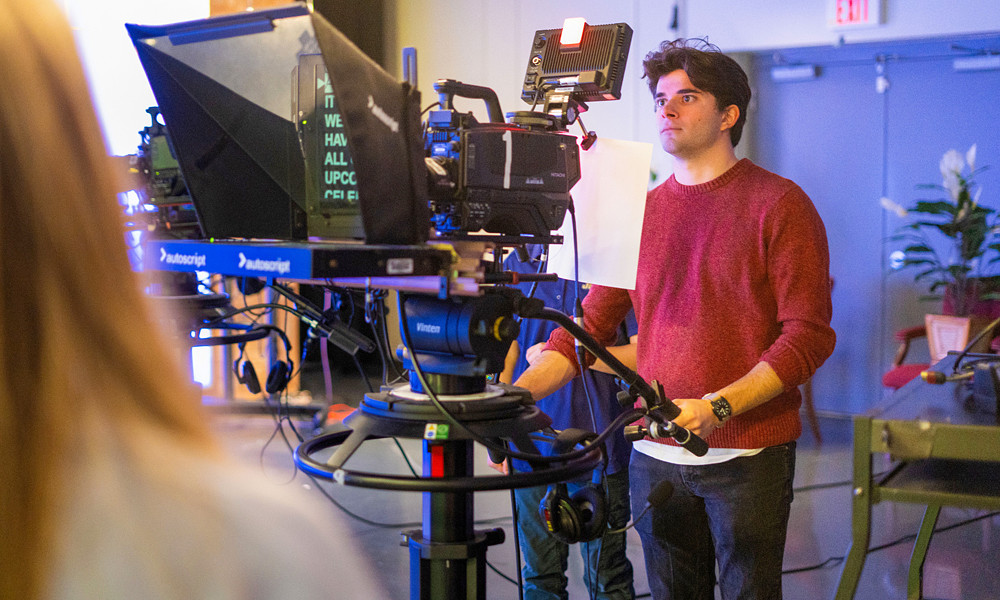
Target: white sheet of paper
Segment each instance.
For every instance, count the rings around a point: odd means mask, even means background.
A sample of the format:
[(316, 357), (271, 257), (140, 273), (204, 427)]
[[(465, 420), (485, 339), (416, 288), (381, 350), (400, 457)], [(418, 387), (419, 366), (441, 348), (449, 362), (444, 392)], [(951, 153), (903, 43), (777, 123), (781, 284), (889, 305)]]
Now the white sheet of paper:
[[(572, 189), (579, 239), (579, 280), (583, 282), (627, 289), (635, 289), (639, 248), (652, 152), (652, 144), (603, 138), (599, 138), (588, 151), (581, 151), (581, 179)], [(573, 254), (574, 250), (571, 215), (567, 214), (559, 233), (564, 236), (563, 245), (550, 245), (548, 271), (568, 280), (575, 279)]]

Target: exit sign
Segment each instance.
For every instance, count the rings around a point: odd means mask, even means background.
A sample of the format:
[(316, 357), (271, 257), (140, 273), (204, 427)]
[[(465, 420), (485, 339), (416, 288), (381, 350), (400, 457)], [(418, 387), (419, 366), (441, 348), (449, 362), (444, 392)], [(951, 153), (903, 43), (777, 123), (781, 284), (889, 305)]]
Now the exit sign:
[(884, 5), (884, 0), (829, 0), (828, 4), (830, 15), (829, 24), (831, 29), (842, 29), (877, 26), (883, 23)]

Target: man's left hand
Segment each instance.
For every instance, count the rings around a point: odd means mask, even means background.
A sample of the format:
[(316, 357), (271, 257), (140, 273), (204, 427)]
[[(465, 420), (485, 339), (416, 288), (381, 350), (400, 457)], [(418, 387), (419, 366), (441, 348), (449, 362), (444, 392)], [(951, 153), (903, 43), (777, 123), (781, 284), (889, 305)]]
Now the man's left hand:
[(709, 400), (699, 399), (674, 399), (673, 403), (681, 409), (681, 413), (673, 420), (674, 423), (689, 430), (700, 437), (705, 438), (721, 425), (714, 413)]

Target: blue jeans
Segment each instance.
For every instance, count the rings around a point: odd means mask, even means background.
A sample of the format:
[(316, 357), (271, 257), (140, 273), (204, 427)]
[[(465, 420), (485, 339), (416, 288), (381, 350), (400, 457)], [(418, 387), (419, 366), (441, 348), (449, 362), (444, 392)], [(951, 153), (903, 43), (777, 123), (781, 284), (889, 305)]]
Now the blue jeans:
[(664, 507), (652, 509), (635, 524), (642, 543), (650, 589), (654, 599), (710, 600), (714, 599), (715, 567), (718, 561), (720, 590), (723, 600), (769, 600), (782, 598), (781, 573), (794, 476), (795, 442), (767, 448), (758, 454), (712, 465), (685, 466), (667, 463), (633, 451), (630, 466), (631, 492), (634, 515), (645, 507), (647, 496), (658, 483), (667, 479), (674, 485), (674, 493)]
[[(546, 487), (515, 489), (518, 518), (517, 524), (524, 561), (522, 572), (524, 587), (524, 598), (530, 600), (567, 599), (567, 576), (569, 546), (549, 535), (539, 513), (539, 506), (546, 492)], [(604, 534), (601, 539), (579, 544), (581, 553), (587, 567), (584, 574), (584, 582), (588, 590), (595, 590), (595, 598), (614, 599), (632, 599), (635, 595), (633, 585), (633, 569), (625, 553), (626, 533)], [(629, 475), (627, 469), (606, 477), (609, 521), (610, 528), (623, 528), (629, 521)], [(571, 495), (580, 488), (592, 484), (588, 481), (567, 484), (567, 492)]]

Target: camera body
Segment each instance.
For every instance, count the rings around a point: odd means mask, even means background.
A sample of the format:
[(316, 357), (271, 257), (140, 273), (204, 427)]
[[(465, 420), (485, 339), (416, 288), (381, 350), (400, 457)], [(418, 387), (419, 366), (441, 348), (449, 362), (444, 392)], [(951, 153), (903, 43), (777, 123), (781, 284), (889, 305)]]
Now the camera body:
[[(586, 102), (618, 99), (632, 34), (631, 28), (625, 23), (590, 26), (583, 23), (573, 40), (568, 40), (564, 29), (540, 30), (535, 35), (522, 89), (522, 99), (531, 104), (532, 110), (508, 114), (506, 123), (493, 90), (444, 79), (435, 83), (441, 109), (430, 112), (424, 137), (429, 181), (429, 205), (433, 227), (442, 238), (483, 231), (508, 236), (531, 237), (531, 242), (550, 243), (562, 241), (550, 232), (560, 227), (571, 202), (570, 191), (580, 178), (580, 143), (565, 131), (587, 110)], [(470, 113), (458, 113), (452, 104), (455, 96), (485, 100), (491, 121), (482, 124)], [(597, 135), (585, 130), (583, 148), (588, 149)]]
[[(431, 218), (434, 228), (443, 238), (481, 230), (492, 233), (521, 236), (547, 236), (562, 225), (570, 200), (570, 190), (580, 179), (579, 147), (574, 136), (511, 124), (491, 122), (480, 124), (471, 113), (462, 114), (450, 108), (430, 112), (425, 140)], [(460, 94), (462, 84), (448, 82)]]

